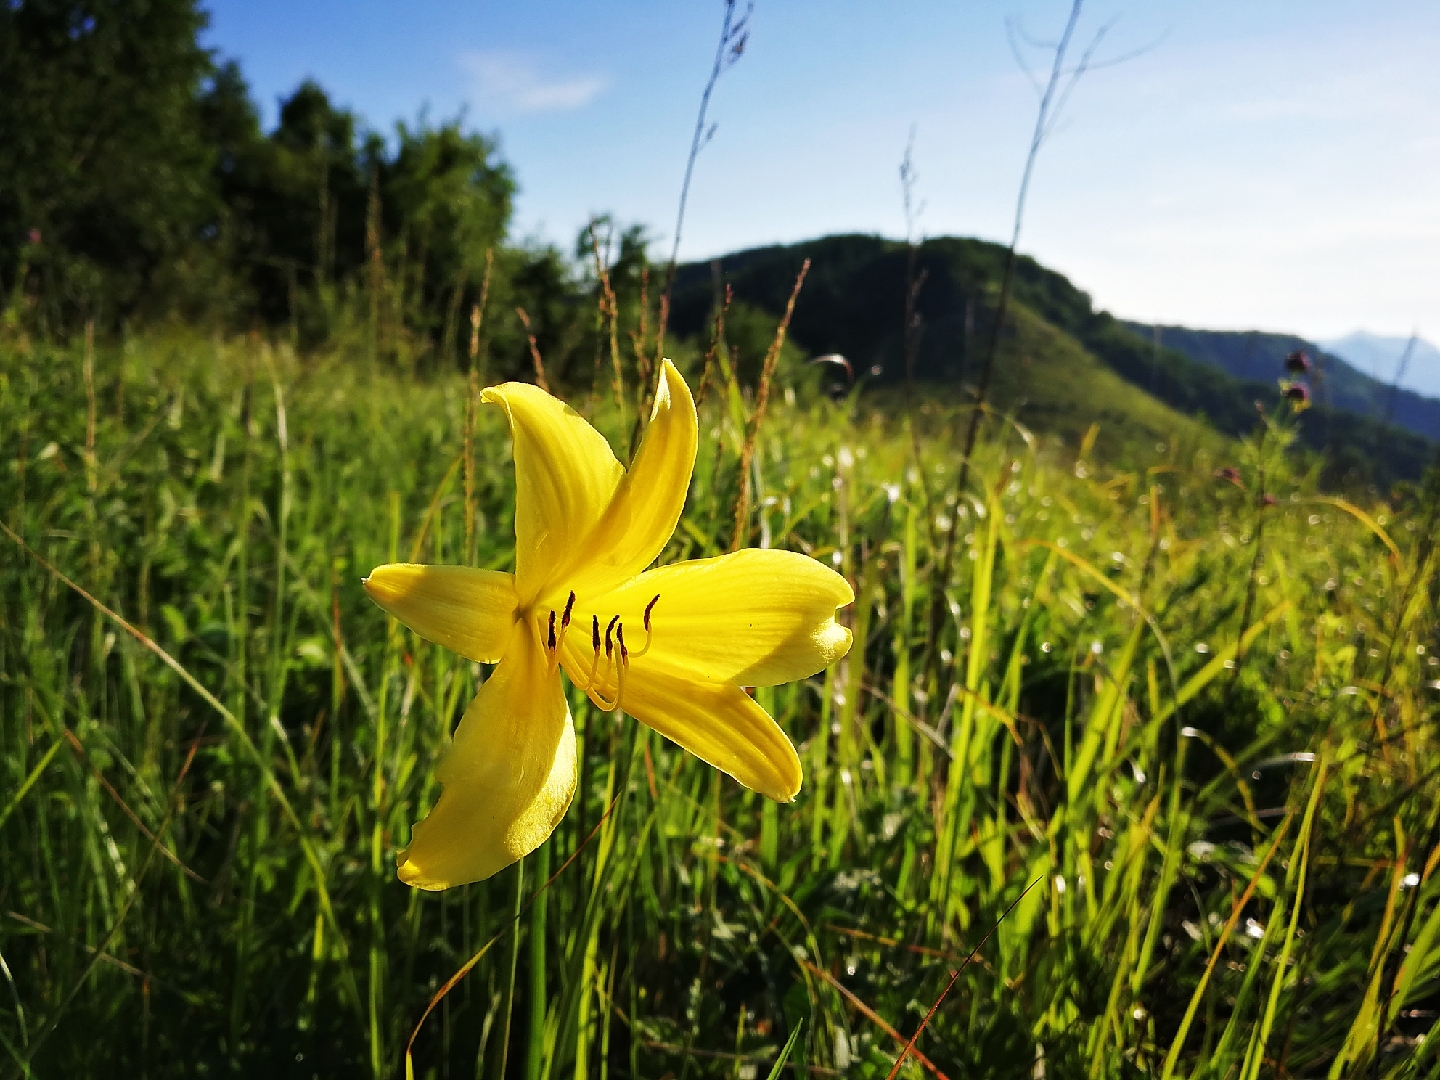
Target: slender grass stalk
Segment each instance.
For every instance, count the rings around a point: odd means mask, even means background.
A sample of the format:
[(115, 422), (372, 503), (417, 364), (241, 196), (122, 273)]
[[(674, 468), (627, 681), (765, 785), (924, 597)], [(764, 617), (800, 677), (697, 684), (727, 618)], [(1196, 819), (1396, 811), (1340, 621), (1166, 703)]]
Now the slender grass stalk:
[[(548, 890), (543, 890), (530, 907), (527, 937), (529, 946), (527, 981), (529, 989), (529, 1005), (528, 1044), (525, 1070), (526, 1080), (543, 1080), (547, 1058), (545, 1034), (549, 997), (546, 974), (547, 916), (549, 904)], [(546, 882), (550, 876), (551, 843), (545, 843), (534, 854), (535, 880)]]
[(497, 1057), (493, 1074), (496, 1080), (504, 1080), (507, 1072), (518, 965), (521, 948), (521, 938), (518, 925), (524, 910), (524, 881), (525, 861), (522, 857), (515, 865), (513, 876), (515, 881), (510, 923), (514, 928), (511, 934), (508, 969), (502, 993), (501, 1022)]

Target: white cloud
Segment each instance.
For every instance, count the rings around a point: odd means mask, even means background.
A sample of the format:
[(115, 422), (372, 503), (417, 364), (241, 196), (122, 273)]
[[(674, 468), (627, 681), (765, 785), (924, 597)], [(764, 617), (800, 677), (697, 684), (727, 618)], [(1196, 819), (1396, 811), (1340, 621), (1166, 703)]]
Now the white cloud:
[(461, 56), (461, 65), (473, 79), (475, 93), (480, 102), (490, 107), (524, 113), (562, 112), (585, 107), (607, 88), (607, 79), (595, 76), (555, 77), (543, 71), (535, 56), (518, 51), (470, 51)]

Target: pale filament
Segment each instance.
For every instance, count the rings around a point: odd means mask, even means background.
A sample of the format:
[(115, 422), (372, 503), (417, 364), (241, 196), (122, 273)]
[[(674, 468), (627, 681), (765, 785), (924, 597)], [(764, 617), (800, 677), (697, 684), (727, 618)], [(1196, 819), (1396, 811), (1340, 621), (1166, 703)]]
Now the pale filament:
[(620, 708), (623, 699), (625, 666), (621, 665), (617, 670), (617, 693), (613, 702), (606, 702), (599, 689), (592, 687), (586, 690), (587, 695), (594, 705), (603, 712), (610, 713)]

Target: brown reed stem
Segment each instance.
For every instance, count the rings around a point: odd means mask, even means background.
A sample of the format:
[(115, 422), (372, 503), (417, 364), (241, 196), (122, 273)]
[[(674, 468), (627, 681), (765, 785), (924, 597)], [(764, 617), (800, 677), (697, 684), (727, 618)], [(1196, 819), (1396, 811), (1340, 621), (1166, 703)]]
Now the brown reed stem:
[(464, 422), (463, 441), (465, 557), (467, 565), (473, 565), (476, 556), (475, 543), (475, 517), (476, 513), (474, 451), (474, 435), (480, 391), (478, 375), (472, 366), (468, 376)]
[(623, 368), (618, 343), (618, 322), (619, 314), (618, 303), (607, 266), (601, 254), (596, 227), (597, 222), (592, 220), (590, 227), (591, 242), (600, 289), (600, 309), (602, 317), (608, 320), (608, 336), (612, 367), (612, 391), (620, 417), (620, 430), (626, 431)]
[(704, 358), (701, 381), (696, 400), (698, 406), (704, 404), (718, 354), (724, 348), (724, 320), (732, 299), (732, 291), (729, 285), (726, 285), (722, 302), (716, 308), (712, 340)]
[(98, 480), (95, 451), (97, 415), (96, 396), (94, 373), (94, 320), (87, 320), (84, 329), (84, 348), (82, 362), (82, 369), (87, 405), (85, 457), (87, 488), (93, 498), (97, 488)]
[[(486, 261), (479, 301), (473, 306), (470, 318), (471, 332), (468, 355), (469, 359), (469, 369), (472, 375), (477, 372), (477, 360), (479, 363), (479, 378), (482, 383), (486, 381), (488, 362), (488, 338), (482, 343), (481, 331), (485, 315), (488, 309), (488, 296), (491, 282), (494, 248), (488, 248), (486, 255)], [(484, 348), (482, 356), (482, 344)]]
[(759, 430), (767, 408), (770, 387), (793, 313), (796, 301), (811, 264), (807, 257), (798, 274), (783, 316), (764, 361), (760, 382), (757, 391), (756, 405), (748, 426), (740, 463), (740, 491), (737, 497), (734, 534), (731, 550), (738, 550), (744, 543), (748, 530), (748, 525), (751, 482), (750, 471)]
[(660, 363), (660, 343), (657, 335), (655, 356), (651, 358), (645, 351), (645, 340), (648, 335), (648, 267), (642, 267), (637, 330), (631, 333), (632, 347), (637, 361), (637, 413), (629, 444), (632, 449), (638, 446), (648, 420), (653, 393), (651, 378), (653, 367)]
[(743, 14), (737, 19), (735, 15), (736, 0), (726, 0), (723, 21), (711, 72), (702, 94), (680, 194), (672, 246), (661, 303), (662, 318), (657, 329), (657, 352), (662, 352), (675, 275), (683, 225), (694, 167), (699, 154), (715, 133), (715, 125), (706, 126), (708, 107), (713, 91), (721, 75), (740, 58), (748, 41), (749, 20), (753, 12), (753, 2), (748, 4)]
[(550, 393), (542, 359), (529, 317), (523, 308), (517, 306), (516, 311), (524, 326), (535, 371), (536, 385), (545, 392)]
[[(1018, 193), (1010, 243), (1007, 252), (998, 299), (976, 401), (971, 413), (960, 461), (960, 469), (954, 490), (957, 504), (968, 482), (970, 464), (987, 400), (1013, 284), (1018, 244), (1028, 192), (1039, 150), (1052, 130), (1056, 118), (1075, 83), (1086, 70), (1094, 51), (1108, 27), (1099, 31), (1062, 87), (1065, 75), (1064, 60), (1081, 13), (1083, 0), (1073, 0), (1065, 28), (1055, 48), (1050, 76), (1040, 102)], [(938, 676), (939, 634), (945, 610), (945, 592), (952, 576), (957, 528), (953, 519), (946, 535), (938, 580), (932, 582), (924, 671), (927, 677)]]

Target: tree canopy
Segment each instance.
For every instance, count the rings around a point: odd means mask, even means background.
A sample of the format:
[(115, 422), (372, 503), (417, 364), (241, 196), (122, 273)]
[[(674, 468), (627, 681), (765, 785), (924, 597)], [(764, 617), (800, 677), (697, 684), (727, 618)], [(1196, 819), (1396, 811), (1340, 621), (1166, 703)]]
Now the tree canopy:
[(213, 70), (210, 57), (196, 39), (206, 20), (192, 0), (15, 0), (0, 6), (0, 239), (0, 270), (9, 282), (23, 262), (37, 275), (47, 295), (92, 316), (104, 305), (123, 308), (135, 305), (160, 266), (181, 254), (215, 211), (215, 193), (210, 180), (213, 153), (201, 121), (201, 93)]
[(198, 42), (207, 19), (195, 0), (14, 0), (0, 7), (0, 286), (52, 330), (89, 320), (109, 324), (136, 314), (218, 319), (233, 329), (288, 326), (301, 340), (322, 340), (365, 289), (382, 291), (387, 325), (426, 339), (450, 334), (478, 297), (489, 255), (505, 241), (516, 184), (493, 139), (462, 127), (461, 122), (399, 124), (387, 138), (335, 103), (320, 86), (307, 80), (282, 102), (275, 130), (265, 133), (239, 65), (218, 59)]

